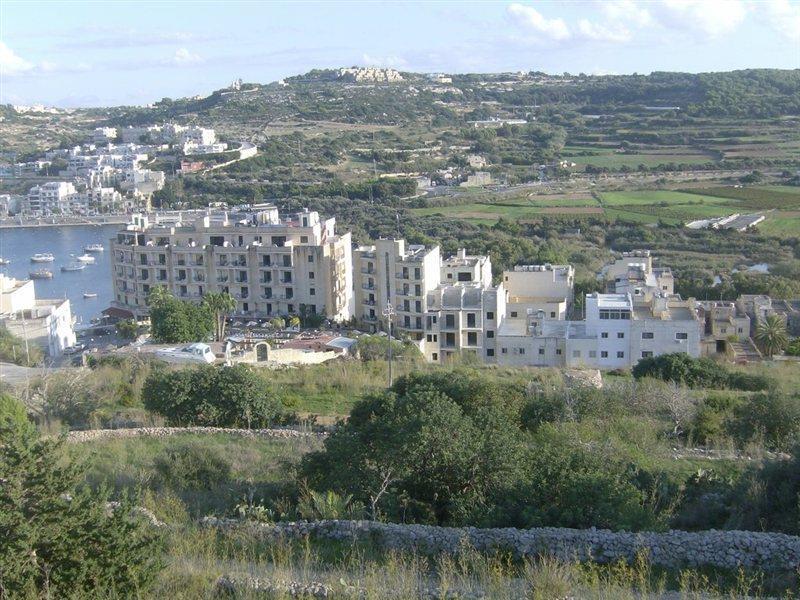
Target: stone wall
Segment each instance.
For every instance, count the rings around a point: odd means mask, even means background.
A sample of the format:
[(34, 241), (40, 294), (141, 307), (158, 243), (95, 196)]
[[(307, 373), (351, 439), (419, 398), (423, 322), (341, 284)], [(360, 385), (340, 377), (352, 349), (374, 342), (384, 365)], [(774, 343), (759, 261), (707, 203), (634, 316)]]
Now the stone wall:
[(592, 561), (602, 563), (615, 562), (621, 559), (630, 561), (643, 552), (652, 564), (669, 568), (708, 566), (729, 569), (745, 567), (774, 571), (793, 571), (800, 567), (800, 537), (783, 534), (741, 531), (711, 531), (695, 532), (672, 531), (661, 533), (648, 532), (636, 533), (590, 529), (542, 528), (525, 530), (510, 528), (497, 529), (461, 528), (391, 524), (367, 521), (325, 521), (269, 524), (251, 523), (208, 517), (202, 521), (204, 526), (241, 529), (252, 535), (269, 539), (313, 537), (340, 540), (369, 540), (386, 548), (427, 553), (456, 553), (466, 544), (480, 551), (509, 551), (517, 557), (550, 556), (565, 561)]
[(71, 442), (85, 442), (99, 439), (122, 438), (128, 438), (144, 436), (155, 437), (166, 437), (174, 435), (193, 434), (225, 434), (252, 438), (303, 439), (323, 439), (327, 433), (293, 428), (251, 429), (221, 428), (217, 427), (138, 427), (140, 428), (109, 429), (74, 431), (68, 433), (67, 440)]

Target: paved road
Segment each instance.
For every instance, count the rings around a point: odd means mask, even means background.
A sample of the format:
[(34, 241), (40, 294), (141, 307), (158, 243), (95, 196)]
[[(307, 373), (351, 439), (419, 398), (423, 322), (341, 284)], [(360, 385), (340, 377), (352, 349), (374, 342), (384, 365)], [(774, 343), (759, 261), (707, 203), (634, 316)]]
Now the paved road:
[(20, 366), (8, 363), (0, 363), (0, 382), (13, 386), (24, 384), (29, 380), (41, 375), (52, 372), (60, 368), (36, 367), (32, 368)]

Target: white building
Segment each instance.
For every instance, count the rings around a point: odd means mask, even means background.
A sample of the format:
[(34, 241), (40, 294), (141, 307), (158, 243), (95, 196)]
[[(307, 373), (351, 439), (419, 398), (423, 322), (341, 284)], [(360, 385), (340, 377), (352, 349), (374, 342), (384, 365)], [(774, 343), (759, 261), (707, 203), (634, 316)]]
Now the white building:
[(303, 314), (323, 314), (336, 321), (347, 321), (352, 315), (353, 278), (350, 234), (336, 235), (335, 219), (321, 220), (317, 212), (305, 210), (281, 219), (275, 206), (263, 204), (252, 206), (250, 211), (234, 213), (215, 211), (190, 221), (150, 223), (146, 217), (138, 216), (111, 241), (115, 305), (138, 315), (147, 313), (146, 300), (152, 287), (167, 286), (177, 298), (199, 302), (208, 291), (229, 293), (237, 300), (236, 313), (262, 317)]
[(62, 354), (65, 348), (72, 346), (77, 342), (73, 327), (74, 323), (69, 300), (65, 299), (37, 299), (35, 295), (34, 282), (30, 280), (17, 280), (0, 274), (0, 324), (14, 335), (39, 346), (51, 357), (56, 357)]
[(110, 127), (99, 127), (94, 129), (92, 137), (93, 144), (100, 145), (107, 144), (114, 141), (117, 137), (118, 133), (116, 128)]
[(39, 185), (33, 187), (29, 190), (23, 210), (28, 213), (42, 215), (42, 214), (63, 213), (68, 213), (70, 210), (70, 205), (77, 193), (77, 191), (71, 182), (59, 181), (61, 182), (49, 182)]
[(486, 172), (478, 171), (473, 174), (468, 176), (466, 181), (461, 183), (459, 187), (478, 187), (492, 184), (492, 178), (490, 172)]

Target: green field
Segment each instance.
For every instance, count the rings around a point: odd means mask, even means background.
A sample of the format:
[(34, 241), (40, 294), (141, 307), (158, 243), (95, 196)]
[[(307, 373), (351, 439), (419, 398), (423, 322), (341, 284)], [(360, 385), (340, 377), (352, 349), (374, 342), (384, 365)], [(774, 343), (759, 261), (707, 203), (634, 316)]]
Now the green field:
[(735, 204), (736, 200), (710, 195), (704, 195), (701, 190), (695, 193), (665, 190), (646, 190), (631, 192), (605, 192), (601, 194), (603, 207), (628, 206), (640, 205), (644, 206), (661, 205), (728, 205)]
[(800, 211), (775, 211), (767, 215), (766, 220), (757, 226), (757, 230), (767, 235), (781, 237), (800, 237)]

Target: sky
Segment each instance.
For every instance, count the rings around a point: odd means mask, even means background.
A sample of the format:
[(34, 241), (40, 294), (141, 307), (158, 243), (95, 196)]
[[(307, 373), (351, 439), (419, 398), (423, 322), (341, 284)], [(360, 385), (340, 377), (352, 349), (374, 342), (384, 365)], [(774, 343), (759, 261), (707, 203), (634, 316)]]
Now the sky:
[(81, 106), (142, 105), (167, 97), (203, 95), (237, 80), (266, 83), (317, 68), (352, 66), (385, 66), (409, 71), (458, 73), (532, 70), (559, 73), (621, 74), (660, 71), (721, 71), (745, 68), (800, 68), (800, 0), (613, 0), (597, 1), (391, 2), (135, 1), (72, 2), (68, 1), (0, 0), (0, 103)]

